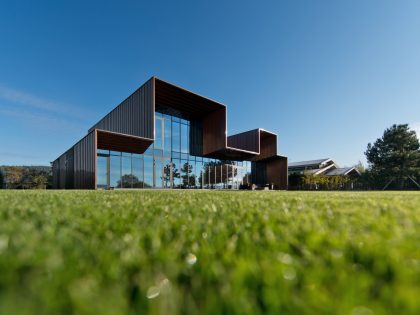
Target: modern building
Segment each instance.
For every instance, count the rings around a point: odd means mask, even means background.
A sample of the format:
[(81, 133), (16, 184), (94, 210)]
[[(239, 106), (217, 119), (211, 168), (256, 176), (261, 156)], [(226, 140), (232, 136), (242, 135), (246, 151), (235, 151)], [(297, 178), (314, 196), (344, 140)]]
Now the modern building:
[(199, 188), (238, 189), (254, 186), (287, 189), (287, 158), (277, 154), (277, 135), (273, 133), (259, 128), (233, 135), (227, 136), (226, 106), (220, 103), (157, 78), (153, 77), (88, 130), (88, 134), (52, 163), (53, 175), (53, 187), (59, 189), (158, 188)]
[(344, 176), (359, 177), (360, 175), (359, 171), (354, 167), (347, 167), (341, 168), (330, 158), (325, 158), (323, 159), (311, 160), (309, 161), (293, 162), (288, 165), (288, 171), (289, 175), (294, 174), (306, 174), (311, 175), (340, 176)]

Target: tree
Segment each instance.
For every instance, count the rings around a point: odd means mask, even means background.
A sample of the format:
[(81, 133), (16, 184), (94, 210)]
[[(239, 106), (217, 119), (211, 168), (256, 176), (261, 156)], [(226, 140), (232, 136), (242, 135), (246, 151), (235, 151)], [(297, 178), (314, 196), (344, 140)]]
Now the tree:
[(4, 184), (3, 173), (2, 169), (0, 167), (0, 189), (2, 189)]
[(187, 162), (182, 166), (181, 170), (182, 176), (181, 175), (182, 183), (183, 187), (187, 187), (194, 186), (195, 184), (195, 177), (192, 172), (193, 170), (193, 166)]
[(24, 171), (22, 167), (18, 167), (10, 166), (12, 167), (7, 167), (6, 174), (6, 178), (7, 188), (12, 189), (22, 188), (21, 183), (22, 185), (22, 180), (24, 176)]
[(354, 168), (361, 174), (363, 174), (365, 171), (365, 167), (360, 160), (359, 162), (358, 160), (358, 163), (354, 165)]
[(165, 179), (164, 177), (165, 187), (169, 188), (170, 187), (171, 171), (171, 166), (172, 164), (172, 173), (173, 187), (175, 188), (179, 188), (176, 182), (176, 179), (180, 178), (180, 174), (177, 168), (176, 169), (176, 164), (172, 162), (170, 165), (165, 165), (164, 170)]
[(32, 188), (35, 189), (46, 189), (48, 183), (48, 179), (46, 176), (42, 175), (37, 175), (33, 177), (32, 182)]
[(377, 139), (374, 144), (369, 143), (365, 153), (369, 166), (369, 173), (375, 178), (376, 183), (381, 184), (385, 188), (392, 182), (396, 183), (399, 189), (403, 189), (405, 184), (408, 180), (414, 182), (416, 178), (420, 175), (420, 144), (415, 131), (410, 130), (407, 124), (395, 125), (385, 130), (382, 137)]

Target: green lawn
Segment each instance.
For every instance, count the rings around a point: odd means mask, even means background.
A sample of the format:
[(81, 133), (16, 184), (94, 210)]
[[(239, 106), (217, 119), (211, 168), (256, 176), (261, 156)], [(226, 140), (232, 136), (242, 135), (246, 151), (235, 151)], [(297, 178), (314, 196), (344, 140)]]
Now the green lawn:
[(0, 315), (41, 314), (96, 314), (335, 314), (367, 315), (372, 314), (420, 314), (420, 192), (295, 192), (145, 191), (0, 191)]

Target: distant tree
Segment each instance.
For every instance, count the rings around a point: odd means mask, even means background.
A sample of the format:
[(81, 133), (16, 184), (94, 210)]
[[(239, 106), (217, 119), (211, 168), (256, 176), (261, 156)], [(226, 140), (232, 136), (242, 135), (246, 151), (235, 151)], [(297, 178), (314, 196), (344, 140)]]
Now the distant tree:
[(3, 171), (0, 167), (0, 189), (2, 189), (4, 184), (4, 180), (3, 177), (4, 179), (3, 172)]
[(7, 188), (12, 189), (17, 189), (22, 188), (22, 182), (24, 175), (24, 169), (21, 167), (9, 166), (11, 167), (7, 167), (6, 172), (6, 178)]
[(392, 182), (396, 182), (398, 189), (403, 189), (407, 180), (414, 181), (414, 179), (419, 177), (420, 171), (420, 144), (415, 131), (410, 130), (407, 124), (395, 125), (385, 130), (382, 137), (377, 139), (373, 144), (369, 143), (365, 153), (369, 166), (369, 170), (371, 177), (375, 178), (375, 183), (387, 186)]
[(32, 178), (32, 189), (46, 189), (48, 182), (48, 178), (44, 175), (37, 175)]

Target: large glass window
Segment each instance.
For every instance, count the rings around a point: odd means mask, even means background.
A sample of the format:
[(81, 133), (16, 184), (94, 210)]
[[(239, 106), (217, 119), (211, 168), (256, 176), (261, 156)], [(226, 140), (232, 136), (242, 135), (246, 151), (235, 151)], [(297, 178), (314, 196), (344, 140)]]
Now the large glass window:
[(202, 183), (203, 179), (202, 174), (202, 162), (196, 162), (195, 167), (195, 187), (198, 188), (202, 188)]
[(172, 170), (173, 184), (173, 188), (180, 188), (181, 186), (180, 166), (181, 164), (179, 159), (173, 159), (172, 162)]
[(157, 149), (162, 149), (163, 147), (163, 118), (161, 117), (156, 117), (155, 122), (155, 135), (154, 148)]
[(122, 171), (121, 184), (121, 188), (132, 188), (132, 184), (133, 180), (131, 165), (131, 156), (122, 156)]
[(169, 158), (165, 158), (164, 161), (164, 165), (163, 174), (164, 178), (163, 180), (164, 188), (170, 188), (172, 187), (171, 182), (171, 161)]
[(227, 188), (238, 189), (241, 183), (250, 183), (251, 162), (240, 162), (215, 160), (196, 156), (189, 155), (190, 143), (190, 121), (177, 117), (156, 113), (155, 120), (155, 142), (142, 154), (134, 154), (122, 152), (103, 150), (98, 150), (97, 165), (97, 188), (104, 188), (112, 187), (119, 188), (212, 188), (218, 189)]
[(171, 122), (170, 117), (168, 120), (168, 117), (165, 117), (164, 122), (164, 155), (166, 156), (170, 156), (171, 150), (171, 138), (172, 140), (171, 133)]
[(110, 187), (119, 188), (121, 188), (121, 156), (119, 155), (111, 155), (110, 158)]
[(133, 156), (132, 161), (132, 175), (133, 173), (132, 182), (133, 188), (143, 188), (143, 157), (141, 156)]
[(179, 152), (180, 152), (181, 141), (180, 128), (180, 123), (172, 121), (172, 151)]
[(154, 157), (145, 155), (144, 158), (144, 188), (152, 188), (153, 186), (153, 168), (154, 170), (153, 163), (153, 158)]
[(108, 188), (108, 156), (100, 155), (98, 155), (97, 162), (97, 187), (100, 188)]
[(189, 153), (189, 126), (184, 124), (181, 124), (181, 152), (184, 153)]
[(163, 163), (162, 158), (155, 158), (154, 162), (155, 168), (155, 188), (163, 188)]

